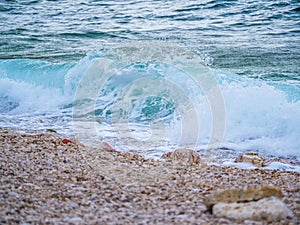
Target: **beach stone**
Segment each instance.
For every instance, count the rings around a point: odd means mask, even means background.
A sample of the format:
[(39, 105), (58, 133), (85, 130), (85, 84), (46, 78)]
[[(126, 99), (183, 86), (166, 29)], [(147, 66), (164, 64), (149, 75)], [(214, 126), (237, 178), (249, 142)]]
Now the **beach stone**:
[(108, 143), (104, 141), (103, 140), (101, 144), (102, 146), (101, 147), (105, 150), (109, 152), (116, 152), (116, 149), (115, 149)]
[(188, 149), (178, 149), (172, 152), (168, 152), (163, 154), (161, 158), (164, 159), (169, 159), (172, 161), (177, 161), (190, 164), (199, 164), (201, 160), (200, 155), (196, 152), (194, 150)]
[(255, 187), (246, 187), (242, 189), (237, 189), (219, 190), (205, 197), (204, 202), (205, 205), (207, 206), (208, 210), (211, 210), (212, 206), (216, 204), (221, 202), (225, 203), (242, 202), (256, 201), (265, 198), (274, 196), (280, 199), (282, 198), (282, 192), (280, 187), (272, 186), (259, 186)]
[(277, 162), (293, 166), (297, 165), (296, 163), (290, 160), (288, 160), (280, 158), (270, 158), (272, 159), (268, 159), (266, 162), (266, 165), (268, 165), (274, 162)]
[(74, 217), (73, 217), (68, 220), (69, 223), (76, 224), (82, 224), (83, 223), (83, 219), (80, 217), (76, 217), (78, 216)]
[(266, 166), (266, 161), (263, 157), (258, 155), (258, 153), (254, 152), (246, 152), (248, 153), (241, 154), (236, 158), (234, 162), (236, 163), (239, 162), (243, 162), (250, 163), (257, 167), (261, 167)]
[(232, 219), (243, 220), (252, 220), (261, 221), (274, 222), (279, 221), (285, 219), (289, 216), (291, 216), (291, 212), (283, 202), (279, 199), (275, 197), (271, 197), (267, 198), (264, 198), (260, 200), (256, 201), (249, 202), (243, 203), (225, 203), (221, 202), (214, 205), (212, 211), (215, 216), (220, 217), (224, 217)]

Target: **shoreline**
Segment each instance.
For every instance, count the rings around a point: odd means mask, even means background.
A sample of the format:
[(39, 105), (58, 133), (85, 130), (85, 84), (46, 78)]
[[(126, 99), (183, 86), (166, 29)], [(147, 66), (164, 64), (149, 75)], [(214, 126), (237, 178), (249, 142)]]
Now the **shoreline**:
[[(245, 222), (236, 220), (216, 217), (208, 212), (203, 202), (205, 197), (215, 191), (221, 189), (263, 185), (280, 186), (283, 193), (283, 202), (293, 211), (293, 217), (273, 224), (297, 224), (300, 220), (300, 173), (295, 172), (261, 169), (245, 169), (223, 166), (201, 164), (197, 165), (190, 165), (162, 160), (145, 159), (137, 154), (120, 152), (112, 150), (97, 149), (84, 146), (73, 139), (67, 143), (63, 143), (62, 138), (48, 133), (32, 134), (17, 134), (0, 132), (0, 156), (1, 162), (0, 217), (0, 223), (31, 223), (70, 224), (95, 224), (99, 223), (122, 224), (168, 224), (172, 223), (205, 224), (245, 224)], [(260, 221), (247, 224), (265, 224)]]

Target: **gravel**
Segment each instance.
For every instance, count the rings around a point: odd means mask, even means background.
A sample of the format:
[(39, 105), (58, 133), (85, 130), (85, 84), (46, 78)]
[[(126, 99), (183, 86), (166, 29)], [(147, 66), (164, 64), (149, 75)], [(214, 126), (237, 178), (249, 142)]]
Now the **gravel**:
[(123, 153), (115, 151), (110, 151), (83, 146), (74, 139), (67, 143), (61, 138), (51, 134), (45, 134), (6, 132), (0, 132), (0, 224), (264, 224), (264, 222), (256, 221), (241, 221), (215, 217), (206, 208), (203, 202), (205, 196), (219, 189), (236, 188), (259, 185), (272, 185), (281, 187), (283, 194), (283, 202), (293, 211), (293, 216), (274, 224), (300, 224), (300, 173), (294, 172), (260, 169), (245, 169), (203, 164), (197, 165), (183, 164), (162, 160), (147, 160), (140, 156), (132, 153)]

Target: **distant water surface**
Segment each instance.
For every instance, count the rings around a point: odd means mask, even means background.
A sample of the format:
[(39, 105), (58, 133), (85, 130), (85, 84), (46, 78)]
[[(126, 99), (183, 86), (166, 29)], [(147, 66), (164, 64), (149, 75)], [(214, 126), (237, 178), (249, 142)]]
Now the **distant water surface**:
[(130, 40), (151, 40), (155, 39), (168, 40), (174, 40), (198, 52), (214, 67), (229, 70), (242, 75), (278, 80), (285, 80), (299, 84), (300, 52), (300, 2), (296, 0), (279, 0), (275, 1), (261, 0), (255, 1), (245, 0), (179, 1), (181, 0), (163, 1), (150, 0), (142, 1), (94, 1), (68, 0), (56, 1), (36, 0), (32, 1), (18, 0), (8, 1), (0, 0), (0, 58), (4, 59), (19, 58), (30, 58), (51, 60), (57, 62), (81, 59), (86, 53), (99, 50), (104, 46)]

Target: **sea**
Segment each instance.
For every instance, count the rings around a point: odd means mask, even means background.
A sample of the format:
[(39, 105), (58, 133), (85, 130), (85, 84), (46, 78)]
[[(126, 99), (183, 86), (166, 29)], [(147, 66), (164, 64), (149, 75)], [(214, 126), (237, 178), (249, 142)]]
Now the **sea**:
[(267, 158), (279, 158), (297, 163), (292, 165), (277, 162), (268, 166), (273, 169), (300, 171), (300, 0), (189, 0), (127, 0), (0, 0), (0, 128), (13, 129), (29, 132), (55, 132), (59, 136), (67, 138), (76, 137), (82, 144), (98, 147), (104, 141), (119, 150), (138, 153), (147, 158), (160, 158), (163, 153), (180, 148), (192, 148), (205, 159), (213, 163), (252, 168), (248, 165), (234, 163), (235, 156), (251, 150)]

